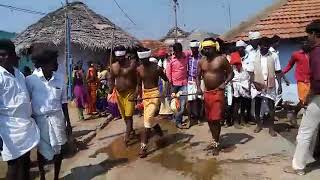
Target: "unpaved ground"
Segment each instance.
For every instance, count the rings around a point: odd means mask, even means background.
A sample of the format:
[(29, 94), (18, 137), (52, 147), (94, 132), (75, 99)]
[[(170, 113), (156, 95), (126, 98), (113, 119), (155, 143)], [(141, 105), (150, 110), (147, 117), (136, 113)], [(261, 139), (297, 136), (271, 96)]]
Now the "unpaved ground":
[[(158, 180), (213, 180), (217, 179), (236, 180), (248, 180), (272, 179), (279, 180), (319, 179), (320, 171), (316, 166), (313, 171), (304, 177), (299, 177), (281, 172), (284, 166), (290, 165), (291, 157), (294, 149), (294, 145), (280, 135), (275, 138), (271, 138), (265, 130), (259, 134), (252, 133), (254, 127), (237, 130), (231, 127), (222, 129), (222, 139), (223, 152), (217, 157), (212, 157), (209, 152), (203, 151), (210, 139), (207, 125), (195, 126), (188, 130), (181, 131), (176, 129), (172, 123), (166, 120), (161, 123), (165, 132), (165, 140), (168, 142), (164, 148), (159, 149), (155, 144), (157, 137), (153, 137), (150, 143), (149, 156), (145, 159), (138, 159), (139, 144), (138, 140), (127, 149), (122, 142), (122, 138), (124, 130), (124, 123), (120, 120), (111, 122), (103, 129), (99, 131), (99, 126), (105, 119), (99, 119), (82, 122), (76, 122), (75, 112), (71, 112), (72, 116), (72, 120), (77, 127), (75, 129), (76, 133), (83, 135), (92, 132), (96, 132), (96, 136), (87, 144), (82, 144), (79, 152), (72, 157), (65, 160), (62, 167), (61, 178), (69, 180), (87, 180), (91, 179), (104, 180), (139, 180), (143, 179)], [(135, 128), (139, 130), (142, 126), (142, 121), (140, 117), (135, 117)], [(4, 178), (5, 165), (0, 162), (0, 178)], [(282, 130), (288, 130), (282, 121), (278, 127)], [(49, 167), (48, 178), (52, 178), (52, 168)], [(33, 174), (36, 179), (37, 170), (33, 167)]]

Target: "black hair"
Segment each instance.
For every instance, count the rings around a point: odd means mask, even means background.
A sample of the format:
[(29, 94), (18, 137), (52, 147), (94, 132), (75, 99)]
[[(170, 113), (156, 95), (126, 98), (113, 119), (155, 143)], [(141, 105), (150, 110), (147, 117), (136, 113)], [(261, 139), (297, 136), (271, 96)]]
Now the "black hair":
[(10, 54), (8, 55), (12, 55), (16, 56), (15, 47), (14, 43), (10, 40), (8, 39), (3, 39), (1, 40), (0, 41), (0, 48), (1, 50), (5, 50)]
[(271, 40), (273, 44), (276, 43), (281, 40), (281, 37), (277, 35), (274, 35), (271, 39)]
[(307, 25), (306, 30), (307, 33), (310, 34), (314, 33), (318, 36), (316, 37), (320, 37), (320, 19), (316, 20), (315, 20), (311, 22), (311, 23)]
[(143, 47), (139, 47), (137, 50), (137, 52), (141, 52), (150, 51), (150, 49)]
[(206, 38), (202, 41), (215, 41), (215, 39), (210, 37), (208, 38)]
[(189, 42), (200, 42), (197, 40), (192, 40)]
[(270, 46), (272, 40), (270, 38), (266, 37), (262, 37), (259, 42), (259, 45), (262, 46)]
[(126, 51), (126, 48), (124, 46), (120, 45), (118, 47), (117, 45), (114, 49), (114, 51)]
[(180, 43), (177, 43), (173, 44), (172, 48), (173, 46), (173, 51), (175, 52), (179, 51), (177, 52), (182, 52), (183, 50), (182, 44)]
[(36, 68), (38, 68), (42, 66), (43, 65), (45, 65), (51, 63), (52, 61), (56, 61), (58, 56), (58, 51), (52, 50), (44, 50), (38, 54), (33, 55), (32, 58), (32, 59), (34, 63)]

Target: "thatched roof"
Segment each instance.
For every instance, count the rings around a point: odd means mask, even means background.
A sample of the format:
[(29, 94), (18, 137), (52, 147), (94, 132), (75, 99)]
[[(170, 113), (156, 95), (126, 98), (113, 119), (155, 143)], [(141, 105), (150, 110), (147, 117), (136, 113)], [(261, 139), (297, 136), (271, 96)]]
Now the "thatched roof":
[(165, 41), (167, 39), (171, 38), (175, 38), (175, 31), (177, 28), (177, 38), (186, 38), (190, 33), (185, 31), (178, 27), (176, 28), (174, 27), (170, 29), (166, 35), (167, 36), (165, 36), (159, 40), (161, 41)]
[(15, 42), (18, 49), (24, 49), (36, 44), (52, 44), (57, 45), (64, 44), (65, 40), (65, 15), (67, 8), (71, 26), (71, 42), (83, 48), (88, 48), (92, 50), (107, 50), (112, 48), (113, 34), (115, 38), (114, 45), (122, 45), (126, 47), (131, 47), (140, 43), (138, 40), (127, 33), (113, 23), (108, 19), (96, 13), (81, 2), (74, 2), (66, 6), (48, 14), (36, 23), (30, 26), (16, 37)]
[(188, 50), (190, 41), (195, 40), (202, 41), (206, 38), (210, 38), (208, 37), (215, 38), (216, 38), (220, 35), (213, 33), (207, 32), (203, 32), (199, 30), (194, 30), (196, 31), (191, 32), (189, 36), (182, 42), (183, 47)]

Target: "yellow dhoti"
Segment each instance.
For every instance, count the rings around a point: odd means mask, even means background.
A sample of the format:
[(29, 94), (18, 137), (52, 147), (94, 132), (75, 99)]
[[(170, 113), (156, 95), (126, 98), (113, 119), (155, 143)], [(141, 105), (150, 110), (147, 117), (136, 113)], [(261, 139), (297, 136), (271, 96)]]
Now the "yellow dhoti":
[(157, 123), (154, 118), (154, 117), (159, 109), (160, 103), (160, 98), (152, 98), (153, 97), (159, 97), (160, 95), (160, 93), (157, 86), (157, 88), (149, 89), (144, 89), (143, 94), (143, 98), (150, 98), (152, 99), (145, 99), (143, 100), (144, 110), (144, 127), (147, 128), (153, 128)]
[(134, 89), (123, 92), (117, 92), (117, 101), (120, 113), (122, 117), (123, 118), (128, 117), (132, 117), (134, 113), (135, 108), (135, 104), (134, 101), (129, 101), (134, 99), (133, 98), (133, 97), (135, 90), (132, 90)]

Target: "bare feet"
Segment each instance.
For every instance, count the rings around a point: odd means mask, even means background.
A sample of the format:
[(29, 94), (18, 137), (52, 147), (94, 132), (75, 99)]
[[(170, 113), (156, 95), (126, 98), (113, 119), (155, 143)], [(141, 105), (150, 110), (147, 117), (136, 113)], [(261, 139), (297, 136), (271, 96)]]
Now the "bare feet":
[(254, 133), (258, 133), (261, 132), (262, 128), (263, 127), (257, 126), (254, 131)]
[(147, 157), (147, 145), (145, 144), (141, 144), (141, 146), (139, 154), (140, 158), (144, 158)]
[(277, 135), (277, 134), (273, 128), (269, 128), (269, 133), (272, 137), (276, 137)]

